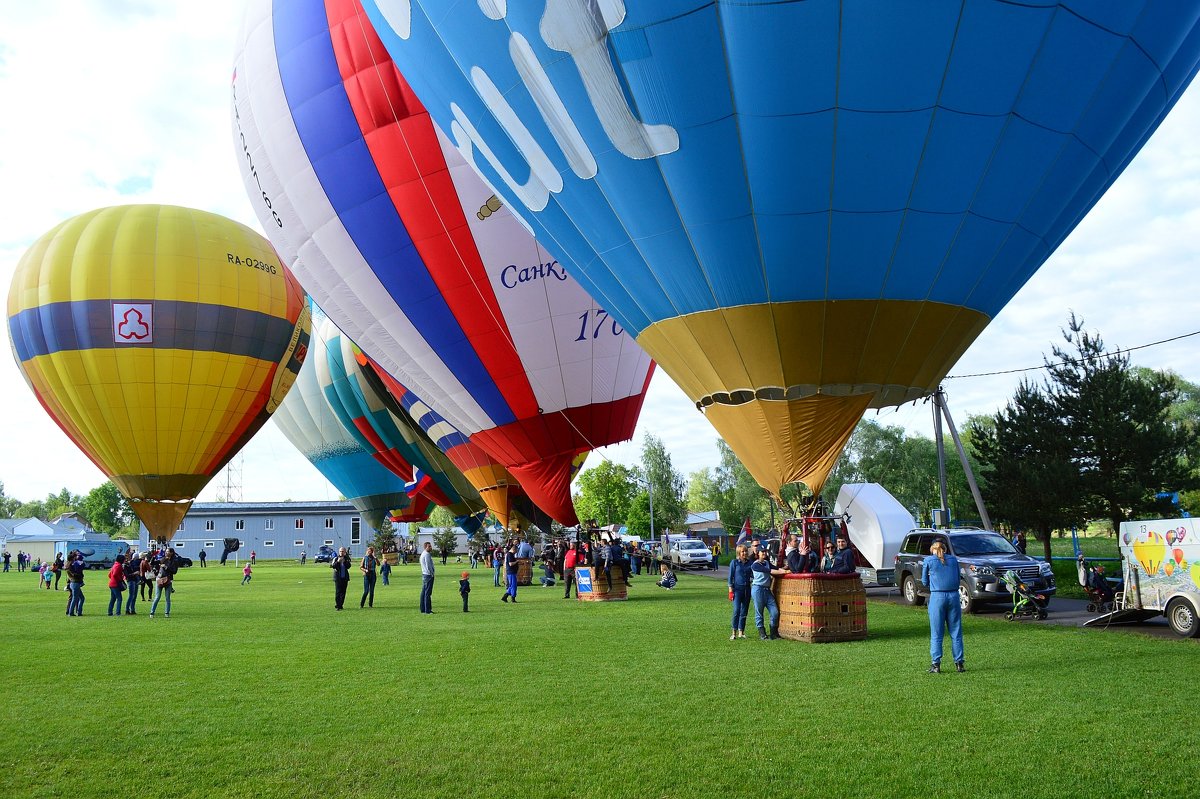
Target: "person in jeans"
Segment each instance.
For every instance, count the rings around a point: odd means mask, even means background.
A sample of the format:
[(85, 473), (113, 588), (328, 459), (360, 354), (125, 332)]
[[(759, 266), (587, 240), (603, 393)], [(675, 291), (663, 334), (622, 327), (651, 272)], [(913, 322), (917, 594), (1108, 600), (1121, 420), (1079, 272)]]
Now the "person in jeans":
[(70, 561), (67, 567), (67, 588), (69, 595), (66, 616), (81, 616), (84, 603), (83, 587), (84, 583), (84, 564), (82, 555), (76, 550), (71, 553)]
[(108, 608), (108, 615), (113, 617), (115, 608), (115, 615), (122, 616), (123, 602), (122, 594), (126, 589), (124, 569), (125, 558), (123, 554), (117, 556), (108, 574), (108, 585), (110, 589), (110, 602)]
[(331, 561), (330, 566), (333, 571), (333, 580), (335, 587), (335, 610), (342, 611), (350, 575), (351, 559), (345, 547), (340, 547), (336, 557)]
[(502, 596), (502, 601), (508, 603), (511, 596), (511, 603), (516, 603), (517, 591), (518, 566), (517, 549), (514, 545), (510, 545), (505, 554), (504, 561), (506, 580), (505, 592)]
[[(779, 609), (771, 589), (773, 576), (787, 574), (784, 569), (772, 569), (769, 558), (769, 551), (764, 547), (759, 550), (757, 559), (751, 566), (751, 597), (755, 610), (755, 618), (760, 640), (772, 640), (778, 637)], [(764, 609), (768, 610), (770, 629), (764, 628)]]
[(735, 558), (730, 564), (728, 583), (733, 605), (733, 611), (731, 625), (732, 629), (730, 640), (741, 639), (745, 638), (744, 630), (751, 599), (751, 588), (752, 574), (748, 548), (744, 545), (738, 545), (735, 551)]
[(432, 553), (432, 546), (431, 542), (425, 542), (419, 559), (422, 577), (422, 584), (419, 601), (421, 614), (432, 614), (431, 599), (435, 570)]
[(154, 571), (155, 583), (153, 598), (149, 615), (152, 619), (164, 594), (166, 599), (165, 608), (165, 617), (170, 618), (173, 590), (173, 580), (178, 568), (178, 562), (173, 548), (168, 548), (164, 557), (158, 563)]
[(127, 584), (128, 596), (125, 607), (125, 615), (136, 615), (135, 609), (137, 600), (140, 580), (140, 567), (141, 559), (136, 551), (133, 552), (124, 565), (124, 572)]
[(940, 674), (940, 662), (942, 658), (944, 635), (948, 628), (952, 644), (952, 653), (958, 672), (965, 672), (961, 609), (959, 593), (960, 567), (955, 556), (947, 553), (946, 543), (936, 539), (930, 547), (931, 554), (923, 560), (922, 581), (929, 589), (928, 612), (930, 623), (930, 645), (931, 665), (927, 671)]
[(363, 576), (363, 593), (360, 602), (360, 609), (366, 606), (373, 607), (374, 592), (378, 575), (376, 571), (378, 565), (373, 546), (368, 546), (364, 557), (360, 562), (360, 571)]

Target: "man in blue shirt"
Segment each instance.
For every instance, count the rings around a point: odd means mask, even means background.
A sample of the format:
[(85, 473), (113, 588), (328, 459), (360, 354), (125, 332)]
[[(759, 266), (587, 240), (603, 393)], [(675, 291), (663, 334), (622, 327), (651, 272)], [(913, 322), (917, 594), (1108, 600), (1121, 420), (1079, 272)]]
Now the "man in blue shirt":
[(936, 539), (930, 547), (931, 555), (923, 559), (922, 582), (931, 590), (928, 603), (931, 637), (930, 648), (931, 660), (930, 673), (940, 673), (940, 662), (943, 652), (943, 641), (945, 630), (949, 629), (952, 645), (952, 650), (957, 672), (965, 672), (961, 611), (959, 596), (959, 563), (953, 554), (947, 554), (946, 542)]
[(840, 535), (837, 539), (837, 550), (834, 556), (833, 563), (830, 573), (843, 574), (854, 574), (856, 570), (854, 556), (853, 552), (849, 546), (849, 542), (847, 538)]

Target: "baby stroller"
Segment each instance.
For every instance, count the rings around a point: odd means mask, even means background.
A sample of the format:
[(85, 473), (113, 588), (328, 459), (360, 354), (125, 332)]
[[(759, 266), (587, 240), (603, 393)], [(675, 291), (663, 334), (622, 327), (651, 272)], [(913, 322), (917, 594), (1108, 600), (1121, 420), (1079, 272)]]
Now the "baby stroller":
[(1077, 560), (1077, 570), (1079, 583), (1084, 590), (1088, 601), (1087, 611), (1094, 613), (1105, 613), (1114, 610), (1116, 606), (1115, 597), (1117, 588), (1111, 585), (1100, 569), (1091, 566), (1081, 554)]
[(1004, 573), (1002, 579), (1007, 585), (1012, 593), (1013, 601), (1013, 609), (1005, 613), (1005, 619), (1010, 621), (1020, 618), (1035, 618), (1041, 621), (1047, 617), (1045, 596), (1035, 593), (1024, 584), (1014, 571), (1010, 569)]

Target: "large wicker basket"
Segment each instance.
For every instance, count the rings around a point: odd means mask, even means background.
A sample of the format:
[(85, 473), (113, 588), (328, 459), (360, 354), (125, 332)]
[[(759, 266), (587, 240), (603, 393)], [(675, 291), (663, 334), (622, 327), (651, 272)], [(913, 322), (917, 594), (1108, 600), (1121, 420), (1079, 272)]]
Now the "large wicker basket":
[(517, 570), (517, 586), (528, 586), (532, 585), (532, 574), (533, 572), (531, 559), (525, 558), (516, 558)]
[(576, 587), (590, 584), (591, 590), (578, 590), (578, 597), (579, 601), (622, 601), (628, 599), (623, 570), (618, 566), (614, 565), (611, 570), (612, 582), (612, 591), (608, 589), (607, 581), (602, 569), (595, 569), (591, 567), (584, 567), (576, 568)]
[(835, 642), (861, 640), (867, 638), (867, 611), (865, 590), (858, 574), (790, 574), (775, 578), (774, 590), (780, 613), (779, 635), (784, 638), (813, 643)]

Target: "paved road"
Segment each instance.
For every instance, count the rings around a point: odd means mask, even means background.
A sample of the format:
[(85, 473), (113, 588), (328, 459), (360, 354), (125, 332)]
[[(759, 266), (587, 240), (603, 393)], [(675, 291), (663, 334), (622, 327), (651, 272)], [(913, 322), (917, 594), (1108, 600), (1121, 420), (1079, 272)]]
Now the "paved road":
[[(1080, 627), (1097, 615), (1086, 611), (1087, 601), (1057, 597), (1052, 599), (1048, 612), (1048, 618), (1042, 621), (1027, 619), (1011, 622), (1015, 624), (1046, 624), (1075, 627)], [(1130, 624), (1083, 628), (1089, 631), (1111, 630), (1179, 640), (1177, 636), (1173, 633), (1164, 617), (1160, 616), (1144, 622)], [(867, 596), (872, 600), (903, 604), (897, 588), (867, 587)], [(715, 570), (688, 571), (687, 574), (696, 574), (724, 581), (728, 580), (728, 567), (723, 566)], [(985, 606), (977, 615), (1001, 619), (1008, 605)]]

